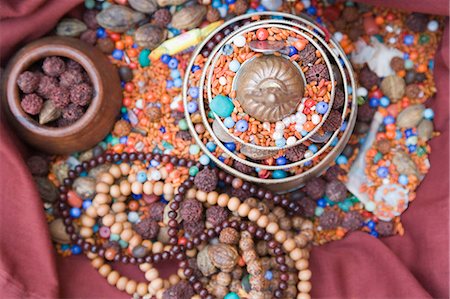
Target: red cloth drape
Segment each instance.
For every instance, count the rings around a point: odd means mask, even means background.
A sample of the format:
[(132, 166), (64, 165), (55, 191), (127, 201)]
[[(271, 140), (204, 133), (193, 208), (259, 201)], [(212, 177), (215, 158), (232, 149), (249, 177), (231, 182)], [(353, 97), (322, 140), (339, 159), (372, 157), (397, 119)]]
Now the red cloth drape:
[[(431, 141), (432, 153), (430, 157), (432, 168), (418, 190), (416, 199), (402, 217), (406, 232), (405, 236), (376, 239), (364, 233), (354, 233), (343, 240), (315, 248), (312, 253), (311, 266), (313, 273), (313, 297), (346, 298), (449, 298), (449, 235), (449, 186), (448, 182), (449, 162), (449, 35), (447, 18), (447, 28), (435, 60), (435, 76), (438, 92), (427, 104), (435, 110), (435, 126), (442, 134)], [(40, 199), (21, 156), (23, 147), (2, 119), (0, 125), (1, 138), (0, 149), (2, 164), (0, 171), (0, 298), (54, 298), (58, 297), (87, 298), (126, 298), (130, 297), (110, 286), (90, 265), (88, 260), (82, 256), (67, 258), (57, 257), (52, 247)], [(18, 47), (48, 32), (62, 16), (79, 4), (82, 0), (2, 0), (0, 4), (0, 57), (3, 65)], [(449, 6), (448, 0), (405, 0), (399, 1), (365, 0), (364, 2), (448, 16)], [(127, 267), (123, 272), (136, 277), (140, 275), (138, 269)]]

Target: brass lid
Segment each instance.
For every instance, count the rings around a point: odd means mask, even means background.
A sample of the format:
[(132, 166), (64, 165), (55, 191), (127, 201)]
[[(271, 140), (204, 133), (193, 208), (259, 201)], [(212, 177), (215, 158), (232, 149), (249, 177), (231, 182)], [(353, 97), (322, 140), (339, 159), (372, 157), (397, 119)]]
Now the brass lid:
[(300, 70), (288, 59), (280, 56), (270, 55), (264, 55), (250, 60), (242, 65), (236, 78), (236, 97), (245, 112), (256, 119), (262, 122), (275, 122), (280, 120), (289, 115), (294, 114), (304, 94), (305, 84)]

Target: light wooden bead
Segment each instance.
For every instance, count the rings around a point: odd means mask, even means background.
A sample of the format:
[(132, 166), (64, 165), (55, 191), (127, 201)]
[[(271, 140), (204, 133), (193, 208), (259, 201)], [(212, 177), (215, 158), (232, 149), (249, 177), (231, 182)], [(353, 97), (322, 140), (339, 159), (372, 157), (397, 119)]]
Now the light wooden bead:
[(279, 231), (275, 233), (274, 237), (277, 242), (282, 243), (287, 239), (287, 235), (285, 231), (279, 230)]
[(107, 194), (109, 193), (110, 185), (104, 182), (98, 182), (96, 185), (95, 189), (97, 193), (102, 193)]
[(153, 243), (149, 240), (143, 240), (141, 245), (145, 247), (150, 251), (151, 251), (153, 247)]
[(309, 265), (309, 261), (307, 259), (303, 258), (302, 258), (297, 261), (296, 260), (295, 266), (297, 270), (301, 271), (307, 269), (308, 269)]
[(129, 164), (127, 163), (121, 163), (119, 166), (121, 173), (124, 176), (128, 176), (129, 173), (131, 168)]
[(172, 184), (170, 183), (165, 183), (163, 187), (163, 193), (166, 194), (170, 195), (174, 194), (174, 189)]
[(132, 224), (129, 222), (124, 222), (122, 223), (123, 225), (123, 229), (131, 229), (132, 228)]
[(141, 282), (139, 284), (138, 282), (137, 288), (137, 292), (140, 297), (142, 297), (146, 295), (148, 291), (148, 288), (147, 283)]
[(266, 230), (267, 232), (272, 234), (276, 234), (279, 230), (279, 228), (278, 224), (274, 222), (271, 222), (267, 225)]
[(218, 205), (222, 207), (226, 207), (228, 204), (229, 199), (230, 199), (228, 195), (225, 193), (223, 193), (219, 195), (218, 200)]
[(313, 229), (314, 225), (313, 224), (310, 220), (304, 220), (304, 221), (301, 225), (301, 230), (304, 230)]
[(98, 216), (102, 217), (109, 213), (110, 209), (109, 205), (107, 204), (102, 204), (97, 207), (97, 211), (96, 211)]
[(96, 269), (100, 268), (104, 263), (104, 260), (102, 258), (98, 257), (96, 258), (95, 258), (91, 261), (91, 265)]
[(294, 239), (290, 238), (286, 240), (283, 243), (283, 247), (287, 252), (291, 252), (296, 246)]
[(289, 256), (295, 261), (296, 261), (303, 257), (302, 254), (302, 253), (301, 249), (297, 248), (296, 248), (290, 252)]
[(82, 227), (79, 232), (82, 237), (84, 238), (88, 238), (92, 236), (93, 235), (93, 231), (92, 228), (86, 227)]
[(135, 182), (136, 182), (137, 178), (136, 180), (136, 174), (134, 173), (130, 173), (132, 174), (129, 174), (127, 178), (128, 182), (130, 182), (130, 184), (131, 184)]
[(111, 266), (107, 264), (105, 264), (101, 266), (98, 271), (101, 276), (103, 277), (107, 277), (111, 271)]
[(166, 289), (170, 287), (171, 285), (169, 281), (165, 279), (163, 279), (163, 289)]
[(240, 205), (241, 201), (236, 197), (231, 197), (228, 202), (227, 206), (229, 210), (233, 212), (237, 211)]
[(166, 246), (165, 244), (162, 251), (170, 251), (172, 247), (172, 245), (167, 244)]
[(201, 296), (197, 294), (195, 295), (190, 299), (201, 299)]
[(186, 255), (189, 257), (194, 258), (197, 254), (197, 250), (198, 249), (194, 248), (190, 250), (188, 250), (186, 251)]
[(170, 274), (168, 281), (169, 279), (170, 284), (173, 285), (177, 284), (180, 280), (181, 279), (177, 276), (179, 275), (173, 274), (171, 276)]
[(196, 193), (196, 197), (198, 201), (203, 202), (205, 202), (207, 198), (207, 193), (201, 190), (198, 190)]
[(186, 194), (186, 198), (189, 199), (194, 199), (196, 196), (196, 189), (192, 188), (188, 190)]
[(105, 204), (110, 202), (110, 198), (109, 195), (103, 193), (99, 193), (97, 194), (96, 194), (93, 200), (93, 203), (100, 205), (101, 204)]
[(300, 281), (297, 285), (297, 289), (302, 293), (309, 293), (311, 291), (312, 287), (312, 286), (311, 282), (307, 281)]
[(106, 172), (105, 172), (101, 174), (100, 173), (99, 180), (101, 182), (103, 182), (109, 185), (111, 185), (113, 184), (115, 179), (114, 178), (110, 173)]
[(238, 213), (240, 217), (247, 217), (249, 213), (250, 209), (250, 206), (246, 203), (241, 203), (238, 209)]
[(164, 167), (163, 167), (159, 169), (159, 171), (161, 175), (161, 177), (163, 180), (167, 178), (169, 174), (166, 168)]
[(249, 211), (248, 218), (249, 220), (255, 222), (258, 220), (261, 215), (261, 213), (258, 208), (253, 208)]
[(133, 231), (130, 229), (125, 229), (125, 231), (124, 229), (120, 235), (120, 237), (123, 241), (127, 242), (131, 239), (133, 235)]
[(156, 294), (156, 299), (163, 299), (163, 295), (165, 291), (165, 289), (161, 289), (157, 291)]
[(131, 186), (129, 182), (125, 180), (124, 180), (120, 182), (120, 190), (121, 194), (125, 196), (129, 196), (131, 193)]
[(96, 222), (95, 219), (92, 218), (86, 215), (82, 215), (80, 218), (82, 225), (86, 227), (92, 227), (94, 226)]
[(157, 269), (153, 268), (150, 269), (145, 272), (145, 279), (150, 282), (159, 277), (159, 273)]
[(311, 278), (312, 274), (311, 270), (307, 269), (301, 271), (299, 271), (298, 276), (298, 278), (302, 281), (309, 281)]
[(116, 271), (112, 271), (112, 273), (111, 271), (107, 277), (107, 282), (111, 285), (115, 286), (120, 277), (120, 274)]
[(111, 209), (116, 213), (124, 212), (125, 211), (127, 207), (125, 203), (123, 202), (116, 202), (111, 205)]
[(120, 197), (121, 195), (121, 193), (119, 185), (112, 185), (110, 188), (110, 195), (114, 198)]
[(139, 264), (139, 268), (142, 272), (146, 272), (152, 268), (152, 265), (149, 263), (141, 263), (143, 264)]
[(308, 241), (307, 237), (302, 234), (300, 234), (296, 236), (295, 239), (297, 245), (302, 248), (306, 246), (308, 242)]
[(131, 188), (132, 193), (137, 194), (137, 195), (142, 194), (143, 190), (143, 184), (137, 181), (136, 181), (132, 183)]
[(177, 271), (177, 275), (181, 278), (179, 279), (186, 279), (186, 277), (185, 277), (183, 269), (179, 268)]
[(122, 223), (115, 223), (111, 226), (110, 230), (112, 235), (113, 234), (117, 234), (120, 235), (121, 231), (122, 233), (123, 227)]
[(157, 279), (152, 280), (149, 285), (149, 288), (151, 288), (156, 291), (160, 290), (163, 286), (163, 279), (159, 278), (155, 278)]
[(153, 183), (149, 181), (146, 181), (143, 186), (143, 192), (148, 195), (154, 194), (153, 193)]
[(269, 219), (268, 216), (264, 215), (262, 215), (258, 218), (257, 223), (257, 225), (262, 228), (266, 228), (269, 223)]
[(132, 238), (129, 240), (129, 244), (131, 247), (135, 247), (141, 244), (142, 240), (142, 237), (140, 235), (136, 234), (134, 234)]
[(311, 296), (307, 293), (298, 293), (297, 295), (297, 299), (311, 299)]
[(116, 179), (120, 178), (122, 175), (121, 171), (119, 166), (115, 164), (112, 164), (110, 168), (109, 169), (109, 173)]
[(98, 255), (89, 251), (87, 252), (86, 253), (86, 257), (92, 260), (93, 258), (94, 260), (97, 256)]
[(214, 191), (210, 192), (209, 192), (207, 196), (207, 200), (208, 204), (212, 205), (216, 205), (217, 204), (218, 196), (219, 196), (218, 192)]
[(97, 213), (97, 211), (95, 207), (91, 205), (92, 206), (90, 206), (86, 209), (85, 214), (90, 217), (95, 218), (98, 216)]
[(306, 248), (302, 249), (301, 249), (303, 257), (307, 259), (309, 259), (310, 255), (310, 251)]
[(128, 282), (128, 278), (124, 276), (121, 276), (117, 282), (116, 284), (116, 288), (121, 291), (124, 291)]
[(104, 226), (111, 227), (115, 222), (115, 216), (112, 214), (107, 214), (109, 215), (105, 215), (102, 219), (102, 223)]
[(163, 243), (162, 243), (158, 241), (156, 242), (154, 242), (153, 245), (152, 252), (155, 253), (162, 253), (164, 248), (164, 247)]
[(127, 222), (127, 218), (128, 218), (126, 213), (124, 212), (120, 212), (115, 215), (115, 221), (121, 223)]
[(130, 295), (133, 295), (136, 291), (137, 286), (137, 282), (133, 280), (129, 280), (126, 285), (125, 291)]
[(154, 184), (153, 191), (155, 195), (160, 196), (163, 194), (164, 183), (160, 181), (159, 181)]

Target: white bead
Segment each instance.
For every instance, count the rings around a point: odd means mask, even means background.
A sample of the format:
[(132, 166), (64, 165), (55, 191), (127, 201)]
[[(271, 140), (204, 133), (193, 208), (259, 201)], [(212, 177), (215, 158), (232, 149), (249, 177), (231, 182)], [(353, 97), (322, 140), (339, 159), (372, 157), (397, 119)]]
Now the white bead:
[(302, 101), (302, 104), (299, 105), (297, 109), (298, 112), (302, 112), (304, 109), (304, 105)]
[(275, 140), (283, 138), (283, 131), (276, 131), (273, 133), (273, 137)]
[(227, 84), (227, 79), (223, 76), (219, 78), (219, 84), (223, 86)]
[(310, 7), (311, 5), (311, 1), (309, 0), (302, 0), (302, 2), (304, 6), (305, 9), (306, 7), (306, 9)]
[(367, 89), (363, 87), (359, 87), (356, 92), (357, 96), (361, 96), (364, 97), (368, 95), (368, 93)]
[(297, 117), (295, 115), (291, 115), (290, 117), (290, 121), (291, 125), (292, 123), (296, 123), (296, 121)]
[(285, 124), (283, 122), (279, 121), (277, 121), (275, 125), (275, 130), (280, 131), (280, 130), (284, 130), (285, 126)]
[(366, 203), (365, 204), (365, 209), (370, 212), (375, 210), (376, 206), (374, 202), (370, 201)]
[(295, 144), (297, 140), (296, 137), (292, 136), (291, 136), (286, 140), (286, 144), (289, 145), (287, 146)]
[(301, 124), (301, 125), (305, 123), (307, 119), (306, 115), (300, 112), (296, 114), (297, 118), (297, 124)]
[(389, 40), (389, 43), (394, 44), (397, 42), (397, 38), (396, 37), (393, 37), (389, 38), (388, 42)]
[(290, 119), (291, 118), (287, 117), (282, 120), (282, 121), (287, 128), (289, 126), (291, 122), (290, 123)]
[(311, 118), (312, 123), (315, 125), (319, 124), (321, 120), (321, 117), (317, 114), (313, 114)]
[(135, 107), (139, 109), (143, 109), (143, 101), (142, 99), (138, 99), (135, 104)]
[(244, 47), (246, 43), (246, 40), (244, 36), (243, 35), (240, 35), (236, 36), (233, 40), (234, 45), (236, 45), (238, 47)]
[(303, 124), (297, 123), (295, 127), (296, 131), (300, 132), (303, 131)]
[(335, 32), (333, 35), (334, 39), (338, 42), (340, 42), (343, 38), (343, 34), (340, 32)]
[(391, 26), (389, 25), (385, 27), (385, 30), (390, 33), (392, 33), (394, 30), (395, 29)]
[(264, 122), (262, 125), (263, 129), (269, 131), (270, 131), (270, 123), (268, 122)]
[(439, 26), (439, 23), (435, 20), (433, 20), (429, 22), (427, 26), (428, 31), (434, 32), (438, 30)]
[(307, 150), (304, 155), (305, 158), (309, 158), (313, 156), (313, 152), (309, 150)]
[(161, 178), (161, 173), (157, 170), (155, 170), (151, 172), (151, 179), (155, 181), (159, 181)]

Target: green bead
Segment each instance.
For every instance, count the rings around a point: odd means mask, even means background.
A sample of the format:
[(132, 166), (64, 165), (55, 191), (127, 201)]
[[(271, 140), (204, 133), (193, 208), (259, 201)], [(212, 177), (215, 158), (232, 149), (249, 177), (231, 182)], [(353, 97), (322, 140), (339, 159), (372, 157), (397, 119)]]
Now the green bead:
[(122, 107), (121, 109), (121, 113), (127, 113), (127, 108), (126, 107)]
[(251, 291), (251, 286), (249, 281), (250, 277), (250, 274), (246, 275), (242, 278), (241, 283), (242, 288), (247, 292), (247, 293)]
[(349, 199), (352, 203), (358, 203), (359, 201), (359, 200), (356, 196), (352, 195)]
[(111, 234), (109, 239), (111, 240), (109, 241), (116, 241), (120, 240), (120, 236), (117, 234)]
[(119, 240), (119, 245), (123, 248), (127, 248), (128, 246), (128, 242), (127, 242), (123, 240)]
[(213, 119), (215, 119), (215, 116), (213, 112), (211, 111), (209, 111), (208, 114), (208, 118)]
[(166, 149), (170, 150), (174, 149), (174, 146), (170, 143), (164, 140), (162, 142), (162, 146)]
[(383, 156), (379, 151), (374, 157), (373, 159), (374, 163), (378, 163), (382, 158)]
[(113, 146), (119, 143), (119, 138), (115, 137), (113, 137), (111, 141), (111, 145)]
[(365, 102), (365, 101), (364, 97), (360, 96), (358, 96), (357, 99), (358, 106), (359, 104), (360, 106), (364, 104)]
[(112, 134), (108, 134), (105, 139), (104, 139), (106, 143), (111, 143), (113, 137)]
[(426, 44), (428, 43), (430, 39), (428, 35), (426, 34), (421, 34), (420, 38), (419, 39), (419, 43), (422, 44)]
[(179, 128), (179, 129), (184, 131), (188, 129), (188, 125), (186, 119), (185, 120), (184, 118), (180, 120), (178, 124)]
[(227, 295), (225, 295), (224, 299), (238, 299), (240, 298), (237, 293), (233, 292), (228, 293)]
[(149, 57), (150, 51), (149, 49), (143, 49), (140, 53), (138, 59), (139, 63), (142, 67), (146, 67), (150, 65), (150, 61)]
[(322, 215), (324, 211), (325, 210), (321, 207), (316, 207), (315, 210), (315, 215), (318, 217)]
[(426, 149), (423, 147), (418, 147), (416, 151), (416, 152), (419, 157), (422, 157), (425, 153), (426, 155)]
[(84, 2), (86, 8), (89, 9), (93, 9), (95, 6), (95, 1), (93, 0), (85, 0), (85, 4)]
[(372, 35), (381, 43), (384, 43), (384, 41), (383, 37), (379, 34), (374, 34), (376, 35)]
[(189, 170), (189, 175), (191, 176), (195, 176), (199, 171), (198, 167), (196, 166), (192, 166)]
[(213, 112), (222, 117), (229, 117), (233, 111), (234, 109), (234, 105), (230, 99), (226, 96), (222, 95), (216, 95), (212, 100), (210, 104), (210, 107)]
[(105, 2), (102, 3), (102, 10), (104, 10), (108, 8), (112, 5), (110, 2), (105, 1)]
[(413, 61), (408, 59), (407, 61), (406, 59), (404, 65), (405, 69), (411, 69), (415, 66), (414, 65)]

